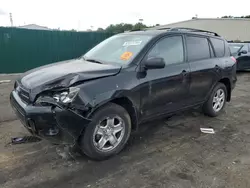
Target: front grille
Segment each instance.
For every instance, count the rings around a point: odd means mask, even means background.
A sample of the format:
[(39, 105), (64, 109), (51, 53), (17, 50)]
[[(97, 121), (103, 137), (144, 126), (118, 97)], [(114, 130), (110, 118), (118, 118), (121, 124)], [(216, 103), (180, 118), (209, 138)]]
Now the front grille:
[(24, 110), (22, 108), (17, 102), (14, 98), (15, 97), (11, 96), (10, 99), (12, 106), (16, 113), (16, 114), (24, 125), (26, 125), (25, 114)]

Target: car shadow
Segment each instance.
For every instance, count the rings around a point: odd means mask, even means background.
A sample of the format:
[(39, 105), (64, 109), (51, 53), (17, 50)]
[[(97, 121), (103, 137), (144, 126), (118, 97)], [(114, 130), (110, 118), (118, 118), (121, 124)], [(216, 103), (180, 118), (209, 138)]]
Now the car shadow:
[(250, 69), (246, 70), (241, 70), (237, 71), (237, 75), (242, 75), (246, 73), (249, 73), (250, 71)]

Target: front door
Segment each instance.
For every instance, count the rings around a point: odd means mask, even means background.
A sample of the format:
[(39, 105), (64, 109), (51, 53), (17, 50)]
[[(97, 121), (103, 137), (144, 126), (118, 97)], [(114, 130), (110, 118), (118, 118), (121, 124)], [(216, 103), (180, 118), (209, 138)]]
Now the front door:
[(240, 52), (244, 51), (248, 52), (246, 54), (242, 53), (238, 53), (237, 62), (237, 69), (240, 70), (250, 69), (250, 53), (249, 44), (245, 44), (240, 50)]
[[(146, 70), (145, 77), (141, 78), (140, 81), (142, 86), (141, 89), (141, 112), (144, 117), (150, 118), (150, 116), (160, 115), (165, 113), (172, 112), (181, 108), (184, 107), (187, 102), (189, 94), (190, 74), (190, 69), (188, 63), (185, 62), (184, 53), (183, 36), (179, 35), (175, 36), (170, 36), (162, 38), (155, 44), (146, 56), (145, 59), (153, 57), (160, 57), (164, 59), (166, 64), (165, 68), (159, 69), (154, 69)], [(143, 66), (143, 63), (140, 65)]]

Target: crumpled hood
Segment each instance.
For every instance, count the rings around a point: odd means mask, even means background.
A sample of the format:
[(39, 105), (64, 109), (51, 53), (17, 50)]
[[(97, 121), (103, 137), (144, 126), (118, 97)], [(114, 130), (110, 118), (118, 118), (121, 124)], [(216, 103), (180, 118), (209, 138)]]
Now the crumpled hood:
[(68, 87), (76, 82), (83, 81), (103, 77), (115, 75), (120, 72), (121, 66), (94, 63), (86, 61), (82, 59), (73, 59), (75, 60), (70, 60), (56, 63), (36, 68), (31, 70), (27, 72), (21, 77), (20, 81), (22, 85), (33, 93), (38, 93), (45, 90), (57, 87)]

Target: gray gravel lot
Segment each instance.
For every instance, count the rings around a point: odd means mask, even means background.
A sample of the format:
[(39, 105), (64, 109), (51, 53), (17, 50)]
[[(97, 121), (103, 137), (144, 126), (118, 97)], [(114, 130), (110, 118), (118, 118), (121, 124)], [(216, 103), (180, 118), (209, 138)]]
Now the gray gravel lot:
[[(217, 188), (250, 187), (250, 92), (250, 72), (239, 73), (237, 86), (233, 93), (232, 102), (227, 104), (225, 112), (220, 116), (216, 118), (209, 118), (198, 112), (186, 112), (175, 116), (168, 120), (161, 120), (142, 125), (140, 131), (132, 136), (124, 151), (120, 154), (106, 161), (98, 162), (91, 161), (84, 157), (74, 155), (75, 159), (69, 160), (62, 159), (56, 152), (56, 146), (52, 145), (46, 141), (28, 144), (14, 145), (10, 145), (10, 138), (14, 136), (29, 135), (20, 122), (16, 119), (9, 105), (9, 94), (13, 87), (13, 82), (0, 85), (0, 188), (21, 188), (25, 187), (46, 188), (50, 188), (54, 187), (65, 188), (71, 187), (78, 188), (88, 187), (107, 188), (116, 187), (127, 188), (170, 187), (187, 188), (191, 187), (200, 188), (210, 187)], [(200, 132), (200, 127), (214, 127), (216, 134), (205, 134)], [(17, 76), (1, 75), (0, 80), (7, 79), (14, 80)]]

